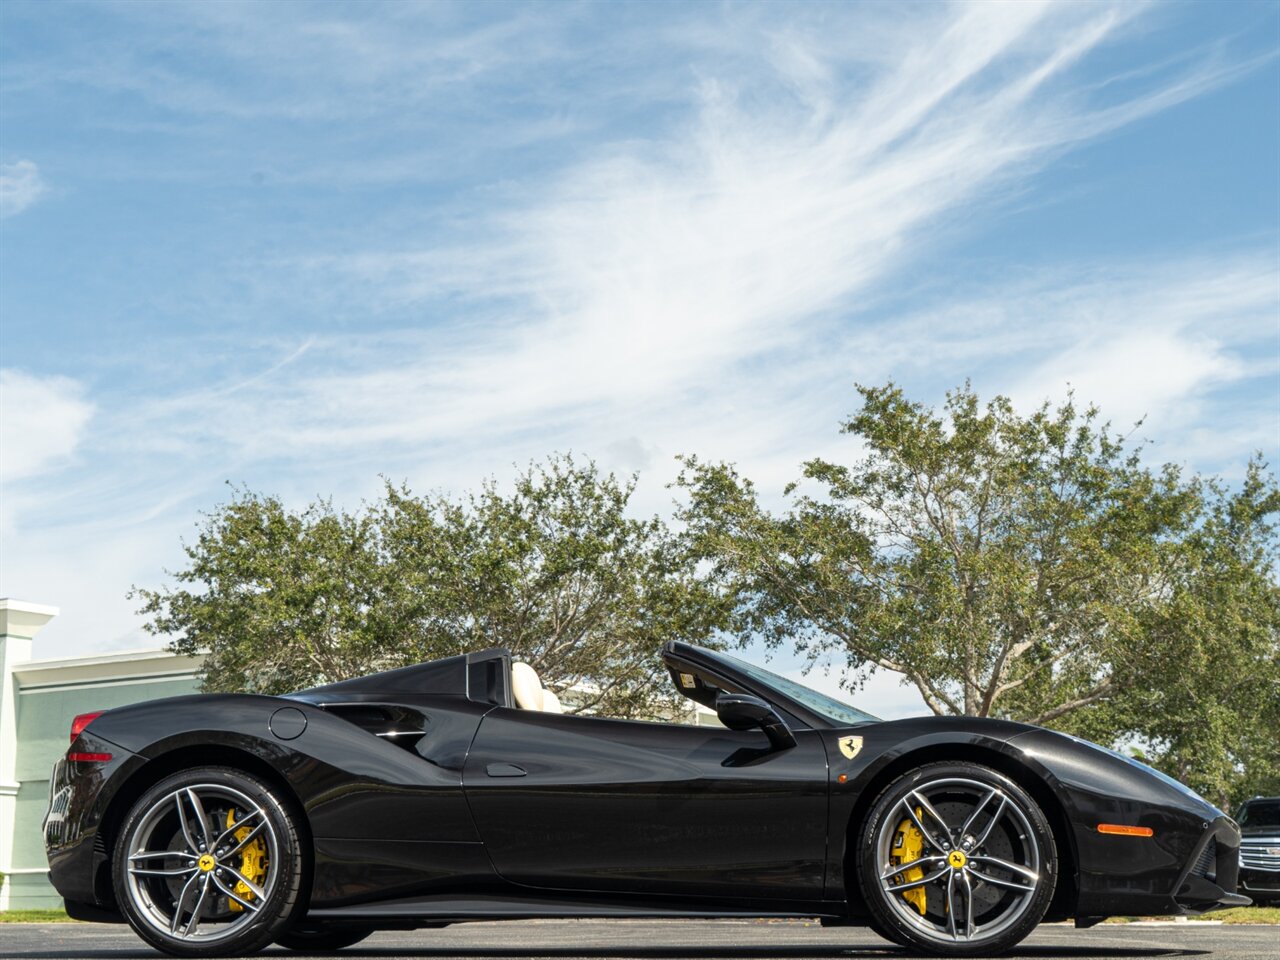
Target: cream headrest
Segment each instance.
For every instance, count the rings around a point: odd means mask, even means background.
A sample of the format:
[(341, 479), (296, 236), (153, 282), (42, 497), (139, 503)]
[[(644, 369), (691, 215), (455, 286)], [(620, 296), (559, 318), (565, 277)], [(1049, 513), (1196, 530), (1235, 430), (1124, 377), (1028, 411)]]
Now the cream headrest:
[(511, 669), (512, 691), (517, 706), (522, 709), (539, 711), (543, 709), (544, 693), (540, 680), (536, 672), (529, 664), (522, 662), (514, 662)]

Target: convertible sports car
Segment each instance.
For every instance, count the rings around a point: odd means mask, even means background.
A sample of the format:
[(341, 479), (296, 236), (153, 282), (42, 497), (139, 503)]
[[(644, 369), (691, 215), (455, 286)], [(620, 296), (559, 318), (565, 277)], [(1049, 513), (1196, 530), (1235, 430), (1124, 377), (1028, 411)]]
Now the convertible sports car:
[(544, 917), (819, 917), (827, 925), (866, 925), (897, 943), (946, 956), (989, 954), (1012, 948), (1041, 921), (1073, 918), (1082, 927), (1114, 914), (1184, 914), (1250, 902), (1236, 892), (1240, 834), (1235, 822), (1182, 785), (1117, 753), (1044, 729), (1000, 720), (932, 717), (883, 722), (836, 700), (725, 654), (673, 641), (661, 653), (679, 692), (716, 710), (724, 728), (565, 715), (530, 667), (495, 648), (280, 696), (204, 695), (149, 702), (75, 718), (68, 754), (55, 765), (45, 830), (51, 877), (73, 918), (125, 921), (150, 945), (176, 956), (244, 955), (274, 942), (296, 949), (337, 949), (382, 928), (435, 927), (468, 920)]

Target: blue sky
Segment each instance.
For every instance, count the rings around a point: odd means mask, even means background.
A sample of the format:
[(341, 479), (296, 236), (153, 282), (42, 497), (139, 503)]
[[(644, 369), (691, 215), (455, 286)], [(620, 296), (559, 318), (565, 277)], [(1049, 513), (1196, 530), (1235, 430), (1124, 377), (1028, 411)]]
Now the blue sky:
[[(851, 384), (895, 379), (927, 401), (966, 379), (1027, 406), (1074, 388), (1120, 425), (1144, 417), (1151, 458), (1235, 477), (1255, 449), (1276, 461), (1280, 443), (1280, 8), (1273, 4), (596, 4), (8, 3), (0, 5), (0, 593), (62, 607), (37, 644), (45, 656), (143, 645), (128, 587), (160, 584), (201, 512), (227, 498), (227, 480), (300, 503), (323, 494), (351, 507), (378, 491), (380, 473), (424, 489), (459, 490), (554, 450), (572, 450), (642, 477), (637, 509), (666, 512), (676, 453), (734, 460), (774, 498), (807, 456), (855, 457), (836, 424), (856, 406)], [(867, 696), (885, 713), (909, 708), (914, 699), (887, 678)]]

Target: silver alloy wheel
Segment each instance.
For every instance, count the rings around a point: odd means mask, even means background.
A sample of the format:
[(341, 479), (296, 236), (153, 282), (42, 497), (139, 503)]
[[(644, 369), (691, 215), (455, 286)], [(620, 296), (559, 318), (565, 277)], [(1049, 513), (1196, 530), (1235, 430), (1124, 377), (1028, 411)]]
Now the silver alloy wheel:
[[(180, 787), (157, 800), (138, 823), (127, 844), (127, 892), (135, 911), (162, 935), (188, 942), (212, 943), (229, 938), (253, 922), (274, 891), (278, 872), (279, 852), (276, 834), (265, 809), (240, 791), (222, 784), (206, 783)], [(265, 878), (259, 883), (241, 873), (243, 850), (259, 838), (265, 843)], [(224, 823), (229, 810), (235, 822), (231, 827)], [(235, 835), (248, 826), (250, 833), (240, 839)], [(236, 892), (242, 884), (253, 896)]]
[[(884, 817), (877, 834), (876, 847), (880, 883), (886, 902), (914, 931), (932, 941), (981, 943), (995, 938), (1018, 922), (1030, 907), (1042, 879), (1041, 851), (1028, 817), (1015, 798), (997, 786), (966, 778), (948, 777), (923, 783), (911, 789)], [(892, 864), (895, 835), (905, 819), (923, 836), (922, 855), (908, 863)], [(919, 889), (925, 890), (927, 910), (923, 915), (902, 894)], [(907, 877), (919, 869), (923, 876)]]

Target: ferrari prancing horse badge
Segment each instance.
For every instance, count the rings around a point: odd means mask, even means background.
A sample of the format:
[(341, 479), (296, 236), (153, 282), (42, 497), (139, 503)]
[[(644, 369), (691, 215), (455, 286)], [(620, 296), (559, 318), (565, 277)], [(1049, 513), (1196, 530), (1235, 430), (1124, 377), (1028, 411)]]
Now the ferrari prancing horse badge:
[(863, 744), (863, 738), (860, 736), (848, 736), (839, 738), (838, 744), (841, 752), (847, 759), (853, 759), (857, 756), (861, 749)]

